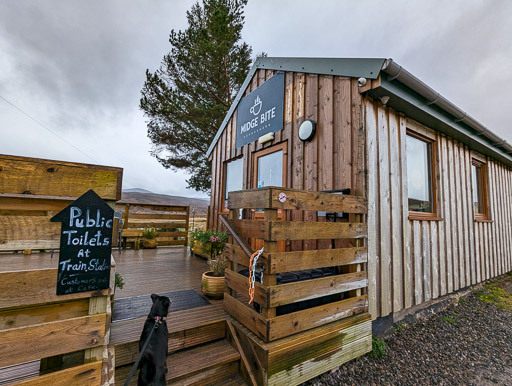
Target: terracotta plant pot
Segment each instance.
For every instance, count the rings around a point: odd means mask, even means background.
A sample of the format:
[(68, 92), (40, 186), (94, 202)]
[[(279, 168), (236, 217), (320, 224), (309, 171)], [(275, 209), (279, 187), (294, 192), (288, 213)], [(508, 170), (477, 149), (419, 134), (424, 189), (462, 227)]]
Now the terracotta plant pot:
[(224, 293), (227, 289), (224, 276), (218, 277), (213, 276), (213, 272), (210, 271), (203, 273), (202, 278), (201, 292), (205, 295), (213, 299), (221, 299), (224, 297)]
[(157, 240), (155, 239), (144, 239), (143, 242), (143, 248), (146, 249), (153, 249), (157, 247)]

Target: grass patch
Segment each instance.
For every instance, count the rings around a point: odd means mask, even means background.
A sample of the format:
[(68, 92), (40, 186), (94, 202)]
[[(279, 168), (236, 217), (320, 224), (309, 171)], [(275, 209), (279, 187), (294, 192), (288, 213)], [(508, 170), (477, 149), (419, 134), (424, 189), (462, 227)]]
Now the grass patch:
[(446, 322), (453, 323), (455, 323), (455, 319), (445, 316), (442, 316), (441, 319)]
[(494, 305), (499, 309), (504, 309), (512, 311), (512, 295), (502, 288), (496, 283), (490, 283), (485, 285), (484, 286), (484, 291), (480, 291), (479, 290), (477, 294), (480, 300), (486, 303)]
[(401, 322), (396, 323), (392, 328), (392, 329), (395, 334), (400, 332), (404, 327), (405, 326), (403, 322), (399, 321)]
[(370, 357), (375, 358), (381, 358), (386, 356), (386, 349), (387, 345), (385, 341), (376, 337), (372, 336), (372, 351), (369, 353)]
[(465, 298), (461, 297), (458, 302), (460, 304), (466, 304), (467, 302), (467, 300)]

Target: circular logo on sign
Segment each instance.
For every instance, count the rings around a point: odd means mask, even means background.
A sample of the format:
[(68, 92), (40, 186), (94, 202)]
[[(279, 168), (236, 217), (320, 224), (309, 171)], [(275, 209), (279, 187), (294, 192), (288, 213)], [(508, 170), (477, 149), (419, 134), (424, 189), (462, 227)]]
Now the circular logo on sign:
[(286, 200), (286, 194), (283, 192), (281, 192), (278, 197), (279, 201), (282, 203), (284, 203)]

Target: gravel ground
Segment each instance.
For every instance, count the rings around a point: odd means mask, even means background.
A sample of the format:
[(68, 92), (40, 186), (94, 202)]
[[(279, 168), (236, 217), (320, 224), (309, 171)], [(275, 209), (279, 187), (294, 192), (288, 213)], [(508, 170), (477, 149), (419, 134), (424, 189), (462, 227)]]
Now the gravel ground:
[(359, 385), (404, 384), (475, 385), (512, 385), (512, 276), (507, 276), (499, 280), (486, 284), (482, 290), (475, 291), (451, 305), (445, 310), (427, 319), (416, 322), (410, 325), (397, 324), (393, 329), (394, 333), (385, 340), (387, 346), (385, 356), (378, 358), (373, 358), (369, 355), (345, 364), (333, 372), (324, 374), (306, 383), (306, 385)]

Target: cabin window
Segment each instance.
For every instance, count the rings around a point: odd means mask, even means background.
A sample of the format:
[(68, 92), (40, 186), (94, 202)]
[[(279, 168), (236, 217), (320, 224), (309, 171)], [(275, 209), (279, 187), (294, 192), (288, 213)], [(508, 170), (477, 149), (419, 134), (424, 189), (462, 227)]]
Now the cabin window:
[(283, 143), (261, 150), (253, 154), (253, 187), (258, 188), (272, 186), (282, 187), (286, 185), (286, 165), (287, 145), (285, 141)]
[(262, 156), (258, 158), (258, 164), (257, 187), (276, 186), (282, 186), (283, 153), (282, 149), (278, 151)]
[(243, 158), (239, 158), (232, 161), (227, 162), (225, 166), (224, 197), (224, 210), (227, 211), (228, 209), (228, 192), (242, 190), (243, 172)]
[(487, 220), (486, 190), (486, 173), (485, 164), (473, 158), (472, 163), (472, 178), (473, 200), (473, 205), (475, 220)]
[(410, 132), (408, 132), (406, 138), (407, 167), (408, 199), (408, 210), (416, 214), (436, 216), (434, 183), (433, 178), (434, 173), (433, 160), (433, 141)]

